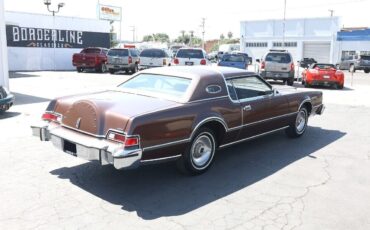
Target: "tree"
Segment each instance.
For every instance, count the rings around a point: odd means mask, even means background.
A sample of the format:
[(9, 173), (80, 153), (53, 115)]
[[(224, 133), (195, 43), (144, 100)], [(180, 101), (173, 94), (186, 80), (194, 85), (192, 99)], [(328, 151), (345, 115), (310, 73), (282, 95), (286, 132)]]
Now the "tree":
[(167, 34), (163, 33), (157, 33), (150, 35), (146, 35), (143, 37), (143, 41), (146, 42), (152, 41), (157, 42), (163, 42), (161, 43), (169, 42), (170, 40), (169, 36)]
[(233, 34), (230, 30), (227, 35), (228, 37), (228, 39), (232, 39), (233, 35)]
[(220, 40), (224, 40), (225, 38), (225, 37), (222, 33), (220, 36)]

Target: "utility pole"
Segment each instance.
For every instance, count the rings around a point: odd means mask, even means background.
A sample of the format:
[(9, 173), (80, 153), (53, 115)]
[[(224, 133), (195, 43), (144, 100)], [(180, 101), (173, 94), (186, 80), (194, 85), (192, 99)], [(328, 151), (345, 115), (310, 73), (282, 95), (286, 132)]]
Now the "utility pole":
[(134, 26), (129, 26), (133, 29), (130, 30), (133, 32), (133, 42), (135, 42), (135, 35), (136, 27)]
[(204, 41), (205, 33), (205, 20), (207, 19), (203, 18), (202, 17), (202, 22), (200, 26), (202, 27), (202, 48), (205, 49), (205, 39)]
[(328, 10), (330, 13), (330, 17), (333, 17), (334, 13), (334, 10), (330, 9)]
[(282, 33), (283, 31), (282, 38), (282, 47), (284, 50), (285, 46), (285, 31), (286, 15), (286, 0), (284, 0), (284, 9), (283, 24), (283, 29)]

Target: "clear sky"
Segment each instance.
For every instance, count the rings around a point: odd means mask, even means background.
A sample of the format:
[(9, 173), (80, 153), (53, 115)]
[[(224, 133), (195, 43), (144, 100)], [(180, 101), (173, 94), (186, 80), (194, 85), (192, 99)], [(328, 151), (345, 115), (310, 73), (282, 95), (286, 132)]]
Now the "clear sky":
[[(195, 31), (195, 35), (201, 37), (201, 30), (200, 26), (202, 17), (206, 18), (205, 39), (219, 38), (221, 32), (225, 35), (230, 31), (234, 33), (234, 37), (240, 37), (239, 33), (240, 21), (247, 20), (283, 19), (284, 0), (238, 0), (218, 1), (184, 0), (186, 1), (166, 0), (130, 0), (126, 1), (118, 0), (100, 0), (100, 3), (122, 7), (122, 38), (126, 40), (132, 40), (131, 26), (136, 26), (137, 35), (137, 39), (141, 39), (145, 35), (159, 32), (166, 33), (173, 39), (180, 35), (181, 30), (189, 31), (191, 30)], [(286, 18), (319, 17), (326, 17), (330, 16), (329, 10), (334, 10), (334, 15), (342, 17), (342, 22), (343, 26), (370, 27), (370, 0), (287, 0)], [(61, 1), (66, 4), (58, 15), (88, 18), (97, 18), (97, 8), (98, 0), (51, 0), (54, 6)], [(42, 0), (5, 0), (5, 10), (10, 11), (18, 11), (47, 14), (47, 12)], [(120, 25), (116, 24), (117, 30)]]

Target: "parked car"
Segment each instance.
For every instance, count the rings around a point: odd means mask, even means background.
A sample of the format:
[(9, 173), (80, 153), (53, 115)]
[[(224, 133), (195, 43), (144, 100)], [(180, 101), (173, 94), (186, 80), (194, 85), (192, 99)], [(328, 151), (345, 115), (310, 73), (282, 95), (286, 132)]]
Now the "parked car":
[(248, 67), (248, 61), (243, 54), (225, 54), (220, 61), (219, 60), (218, 66), (232, 67), (242, 69), (247, 69)]
[(130, 71), (135, 74), (138, 70), (138, 67), (140, 62), (139, 53), (138, 49), (134, 48), (113, 48), (115, 49), (110, 49), (107, 54), (108, 59), (107, 66), (109, 73), (113, 74), (119, 71), (125, 71), (127, 74)]
[(318, 62), (313, 58), (302, 58), (304, 59), (300, 60), (300, 67), (305, 68), (307, 68), (311, 66), (313, 64)]
[(160, 67), (167, 66), (171, 65), (171, 59), (167, 51), (163, 49), (156, 48), (152, 48), (150, 49), (144, 49), (140, 54), (140, 63), (139, 68), (141, 69), (145, 69), (153, 67)]
[(295, 67), (292, 56), (288, 51), (284, 50), (271, 50), (266, 53), (262, 59), (260, 66), (260, 70), (261, 76), (265, 79), (282, 80), (285, 84), (285, 81), (288, 85), (292, 86), (294, 82), (295, 72)]
[(251, 57), (246, 53), (239, 51), (234, 51), (230, 54), (240, 54), (244, 56), (248, 63), (249, 64), (247, 65), (252, 64), (252, 57)]
[(177, 52), (173, 60), (173, 65), (178, 65), (182, 66), (187, 65), (185, 66), (202, 65), (207, 65), (210, 63), (207, 59), (206, 53), (203, 49), (197, 48), (180, 48)]
[(341, 62), (337, 64), (338, 69), (343, 70), (349, 70), (350, 72), (354, 72), (357, 70), (364, 70), (365, 73), (369, 73), (370, 71), (370, 55), (353, 55), (355, 56), (351, 56), (346, 59), (342, 60)]
[(103, 48), (92, 47), (83, 49), (80, 53), (73, 54), (72, 61), (73, 66), (75, 66), (77, 70), (77, 72), (81, 72), (85, 70), (86, 69), (93, 69), (97, 72), (106, 72), (107, 68), (106, 69), (107, 55), (108, 49)]
[(312, 65), (307, 69), (302, 72), (302, 84), (306, 87), (314, 86), (319, 85), (330, 86), (335, 87), (341, 89), (343, 89), (344, 85), (344, 73), (341, 71), (336, 69), (336, 68), (333, 64), (317, 63)]
[(217, 53), (217, 51), (213, 51), (207, 54), (207, 59), (212, 62), (217, 62), (218, 57), (217, 56), (218, 51)]
[(2, 113), (9, 109), (13, 104), (15, 98), (13, 94), (11, 94), (7, 88), (3, 86), (0, 86), (0, 113)]
[(103, 165), (112, 164), (117, 169), (135, 168), (142, 164), (172, 160), (177, 160), (179, 169), (194, 175), (205, 172), (213, 163), (216, 150), (244, 141), (280, 130), (285, 130), (289, 137), (300, 137), (306, 132), (308, 116), (323, 113), (322, 91), (304, 91), (285, 89), (277, 90), (255, 73), (235, 68), (194, 66), (195, 67), (171, 67), (153, 68), (141, 71), (113, 89), (96, 93), (58, 98), (51, 101), (42, 117), (45, 123), (32, 126), (33, 134), (44, 141), (50, 140), (55, 147), (69, 154), (89, 160), (99, 161)]

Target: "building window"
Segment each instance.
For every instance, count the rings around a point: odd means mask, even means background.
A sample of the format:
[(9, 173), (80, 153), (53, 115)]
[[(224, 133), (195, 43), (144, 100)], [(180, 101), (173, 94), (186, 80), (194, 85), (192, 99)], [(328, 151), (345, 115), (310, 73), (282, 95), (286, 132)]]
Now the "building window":
[(246, 45), (246, 47), (267, 47), (268, 45), (268, 43), (266, 42), (247, 42)]
[(370, 55), (370, 51), (360, 51), (360, 55)]
[(356, 54), (356, 51), (342, 51), (341, 59), (344, 60), (349, 60), (353, 58)]
[[(284, 42), (284, 47), (297, 47), (297, 42)], [(273, 47), (283, 47), (283, 43), (281, 42), (273, 42)]]

